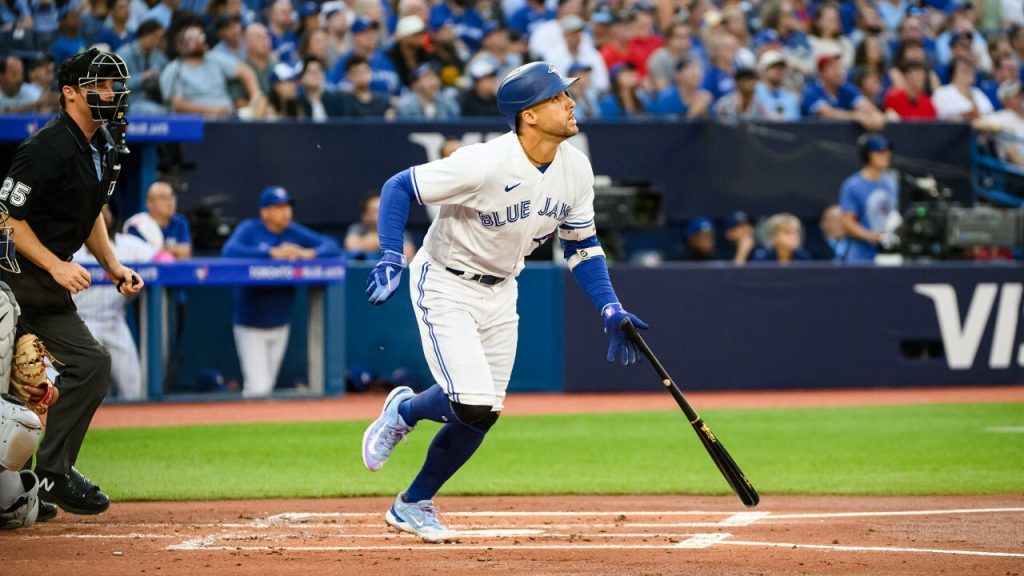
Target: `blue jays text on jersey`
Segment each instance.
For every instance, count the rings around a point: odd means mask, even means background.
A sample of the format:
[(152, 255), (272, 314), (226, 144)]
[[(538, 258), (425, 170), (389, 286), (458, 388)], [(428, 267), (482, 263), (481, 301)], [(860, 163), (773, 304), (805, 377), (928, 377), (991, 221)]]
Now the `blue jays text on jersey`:
[[(524, 200), (515, 204), (506, 206), (504, 211), (478, 212), (481, 224), (486, 227), (498, 227), (530, 217), (532, 200)], [(571, 205), (549, 198), (544, 198), (544, 204), (537, 214), (539, 216), (546, 216), (552, 218), (561, 223), (571, 214)]]

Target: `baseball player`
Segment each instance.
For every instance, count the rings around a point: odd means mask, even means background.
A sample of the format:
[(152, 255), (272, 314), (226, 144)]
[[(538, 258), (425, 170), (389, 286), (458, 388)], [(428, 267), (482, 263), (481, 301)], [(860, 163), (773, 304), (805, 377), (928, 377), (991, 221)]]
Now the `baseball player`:
[[(565, 79), (548, 63), (536, 62), (512, 70), (499, 87), (498, 104), (512, 131), (487, 143), (462, 147), (448, 158), (417, 166), (396, 174), (382, 187), (378, 231), (383, 255), (366, 282), (370, 303), (381, 305), (395, 292), (404, 269), (409, 268), (411, 295), (424, 353), (437, 384), (417, 395), (409, 387), (398, 387), (387, 397), (381, 415), (365, 431), (362, 447), (363, 463), (373, 472), (384, 466), (396, 444), (423, 419), (446, 423), (433, 439), (420, 472), (385, 515), (387, 524), (431, 542), (456, 542), (459, 535), (442, 524), (432, 500), (444, 483), (471, 457), (500, 415), (515, 357), (518, 325), (516, 276), (524, 268), (524, 257), (558, 232), (570, 268), (580, 286), (601, 313), (611, 343), (606, 358), (629, 364), (636, 361), (637, 351), (619, 327), (626, 318), (642, 329), (648, 325), (623, 309), (613, 289), (594, 224), (594, 176), (588, 158), (565, 141), (579, 132), (574, 115), (575, 104), (567, 91), (575, 79)], [(411, 264), (402, 255), (403, 232), (411, 202), (442, 207)]]
[(0, 271), (0, 278), (10, 286), (21, 309), (17, 331), (37, 335), (61, 364), (57, 385), (63, 399), (49, 411), (46, 433), (38, 451), (35, 470), (41, 486), (39, 520), (51, 518), (57, 512), (50, 502), (74, 514), (98, 514), (109, 508), (109, 498), (74, 467), (93, 415), (105, 397), (109, 384), (111, 356), (93, 337), (76, 312), (71, 295), (87, 289), (92, 281), (88, 271), (71, 259), (84, 242), (126, 297), (140, 292), (145, 282), (119, 260), (110, 245), (100, 210), (114, 192), (120, 170), (119, 143), (109, 129), (122, 121), (127, 108), (127, 70), (119, 55), (94, 49), (69, 57), (58, 70), (61, 113), (19, 146), (0, 190), (0, 206), (8, 212), (17, 247), (20, 272)]
[(891, 164), (891, 155), (889, 141), (879, 133), (867, 133), (858, 138), (858, 154), (863, 165), (862, 169), (844, 180), (840, 188), (839, 203), (842, 213), (842, 221), (846, 233), (851, 240), (845, 259), (850, 262), (870, 262), (874, 260), (880, 248), (888, 250), (898, 246), (899, 238), (892, 232), (901, 220), (898, 208), (899, 192), (895, 176), (889, 171)]

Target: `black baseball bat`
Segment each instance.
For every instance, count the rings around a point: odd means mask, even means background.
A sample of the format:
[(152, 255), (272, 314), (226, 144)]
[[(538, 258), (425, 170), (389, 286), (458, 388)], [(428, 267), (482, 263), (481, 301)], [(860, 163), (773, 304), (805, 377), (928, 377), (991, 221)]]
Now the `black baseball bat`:
[(759, 502), (759, 495), (753, 486), (716, 436), (691, 406), (658, 359), (631, 322), (627, 317), (620, 326), (653, 366), (661, 378), (662, 382), (672, 395), (690, 423), (710, 456), (735, 493), (746, 507), (755, 507)]

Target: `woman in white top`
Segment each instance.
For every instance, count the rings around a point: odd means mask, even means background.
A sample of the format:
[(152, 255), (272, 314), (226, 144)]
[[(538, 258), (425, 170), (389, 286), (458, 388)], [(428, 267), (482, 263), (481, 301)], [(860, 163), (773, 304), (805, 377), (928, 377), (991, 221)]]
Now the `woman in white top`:
[(939, 119), (970, 121), (978, 118), (993, 111), (993, 107), (990, 101), (981, 90), (974, 86), (976, 75), (976, 69), (973, 63), (963, 58), (955, 58), (951, 64), (950, 83), (938, 88), (931, 97)]
[(813, 61), (817, 62), (819, 56), (837, 54), (841, 57), (844, 69), (848, 69), (852, 66), (854, 58), (854, 48), (850, 40), (843, 36), (838, 4), (831, 2), (821, 3), (814, 14), (811, 33), (807, 38), (811, 48)]

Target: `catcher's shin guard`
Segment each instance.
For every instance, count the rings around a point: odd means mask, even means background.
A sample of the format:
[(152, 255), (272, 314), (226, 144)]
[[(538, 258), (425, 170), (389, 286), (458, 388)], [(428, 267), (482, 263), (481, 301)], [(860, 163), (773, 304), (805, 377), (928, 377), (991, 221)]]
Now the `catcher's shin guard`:
[(39, 441), (43, 428), (40, 418), (17, 399), (7, 394), (1, 394), (0, 399), (0, 471), (7, 470), (19, 470), (32, 455)]

